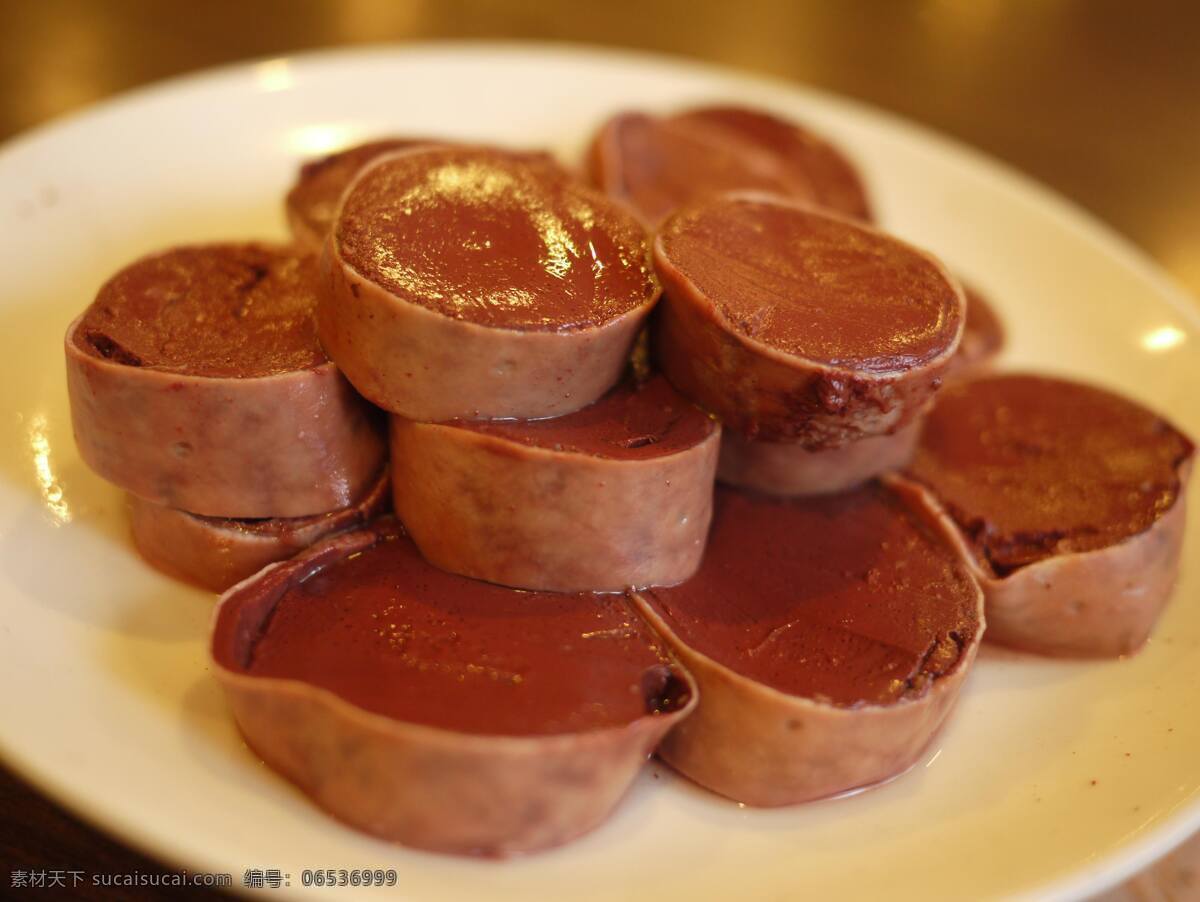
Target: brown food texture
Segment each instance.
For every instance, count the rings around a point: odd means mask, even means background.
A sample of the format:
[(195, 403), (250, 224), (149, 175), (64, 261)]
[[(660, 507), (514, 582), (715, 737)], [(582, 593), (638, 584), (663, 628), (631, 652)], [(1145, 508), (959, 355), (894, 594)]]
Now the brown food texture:
[(658, 365), (677, 388), (747, 438), (803, 444), (811, 450), (839, 447), (860, 438), (891, 433), (917, 419), (935, 392), (960, 342), (965, 304), (960, 286), (935, 258), (886, 234), (842, 218), (776, 198), (753, 194), (731, 194), (690, 207), (671, 218), (655, 240), (655, 262), (665, 293), (653, 336)]
[(386, 137), (362, 143), (305, 163), (300, 168), (296, 181), (286, 196), (285, 207), (293, 233), (304, 250), (317, 254), (334, 221), (338, 204), (344, 191), (366, 165), (383, 154), (429, 143), (420, 139)]
[(819, 206), (856, 219), (869, 222), (873, 219), (871, 206), (862, 177), (850, 159), (832, 143), (804, 126), (764, 110), (734, 106), (710, 106), (693, 109), (678, 115), (675, 119), (704, 125), (719, 130), (728, 140), (743, 142), (775, 156), (799, 179), (803, 177), (810, 187), (813, 201)]
[(390, 718), (456, 731), (498, 735), (542, 735), (605, 728), (629, 723), (656, 710), (667, 663), (655, 637), (620, 595), (521, 592), (445, 573), (426, 563), (410, 540), (400, 536), (321, 570), (285, 591), (276, 604), (270, 620), (250, 651), (246, 671), (259, 676), (296, 679), (328, 689), (356, 706)]
[(789, 197), (859, 220), (872, 221), (871, 207), (862, 177), (850, 159), (830, 142), (797, 123), (762, 110), (733, 106), (710, 106), (662, 117), (626, 111), (605, 122), (590, 145), (586, 161), (592, 182), (629, 206), (652, 229), (675, 211), (711, 195), (727, 191), (758, 190)]
[(496, 328), (567, 331), (600, 326), (646, 303), (658, 290), (646, 259), (645, 234), (635, 220), (610, 201), (555, 169), (531, 165), (506, 153), (484, 149), (440, 147), (390, 156), (363, 172), (345, 197), (334, 232), (341, 259), (358, 273), (404, 302), (420, 305), (451, 318)]
[(356, 527), (381, 514), (390, 507), (390, 482), (386, 469), (378, 475), (374, 484), (350, 506), (314, 516), (291, 518), (237, 519), (203, 516), (146, 501), (132, 494), (126, 497), (134, 543), (140, 554), (152, 565), (169, 575), (211, 591), (222, 592), (271, 563), (286, 559), (327, 536)]
[(976, 612), (976, 588), (951, 547), (889, 490), (875, 483), (848, 493), (799, 500), (779, 499), (718, 487), (708, 550), (695, 577), (677, 587), (646, 590), (643, 595), (683, 642), (722, 665), (780, 691), (844, 707), (887, 704), (922, 696), (941, 675), (952, 670), (983, 628)]
[(958, 378), (980, 375), (1001, 351), (1006, 343), (1006, 335), (1003, 323), (993, 304), (978, 288), (960, 279), (963, 286), (966, 305), (963, 334), (958, 350), (952, 360), (948, 375)]
[[(103, 478), (149, 502), (208, 516), (236, 518), (304, 517), (348, 506), (367, 489), (382, 467), (385, 449), (376, 415), (315, 344), (312, 317), (313, 288), (305, 282), (303, 302), (293, 307), (294, 296), (266, 287), (286, 276), (274, 269), (242, 268), (246, 259), (259, 259), (254, 245), (234, 247), (235, 266), (227, 269), (229, 245), (184, 250), (180, 259), (191, 261), (187, 279), (163, 263), (178, 256), (174, 251), (139, 262), (109, 282), (97, 303), (69, 326), (64, 341), (68, 394), (75, 440), (84, 461)], [(232, 296), (200, 296), (186, 287), (197, 270), (206, 274), (196, 287), (235, 287)], [(129, 304), (106, 305), (127, 274), (139, 285)], [(280, 253), (290, 278), (312, 263)], [(156, 323), (146, 321), (147, 311), (163, 313)], [(238, 281), (241, 276), (257, 281), (257, 287)]]
[(258, 244), (217, 244), (180, 247), (143, 258), (120, 271), (102, 286), (93, 304), (87, 309), (74, 338), (82, 352), (120, 364), (194, 376), (247, 378), (269, 376), (318, 366), (328, 361), (316, 337), (315, 316), (317, 273), (315, 262), (282, 249)]
[(736, 801), (761, 807), (795, 804), (877, 784), (903, 773), (919, 758), (952, 709), (977, 652), (984, 625), (982, 594), (953, 548), (951, 533), (918, 494), (871, 485), (843, 495), (801, 500), (774, 499), (718, 488), (713, 534), (705, 561), (697, 576), (678, 587), (633, 593), (643, 612), (694, 677), (701, 695), (696, 711), (670, 732), (658, 751), (665, 761), (695, 782)]
[(368, 166), (346, 196), (341, 215), (322, 255), (323, 288), (317, 314), (321, 343), (359, 393), (387, 411), (423, 423), (456, 419), (539, 418), (569, 414), (597, 400), (618, 382), (636, 338), (661, 293), (649, 267), (641, 226), (615, 204), (553, 167), (532, 164), (507, 153), (480, 148), (437, 147), (388, 154)]
[[(467, 855), (503, 856), (551, 848), (589, 831), (607, 818), (665, 732), (690, 713), (695, 704), (695, 684), (664, 654), (622, 599), (535, 597), (444, 574), (422, 561), (394, 521), (387, 520), (325, 541), (292, 561), (273, 565), (225, 594), (217, 609), (211, 647), (214, 668), (249, 746), (338, 819), (379, 837), (423, 849)], [(603, 691), (603, 712), (592, 706), (591, 680)], [(276, 646), (292, 641), (312, 650), (267, 648), (273, 637)], [(313, 621), (327, 621), (330, 629), (318, 638)], [(511, 619), (510, 628), (491, 641), (498, 624)], [(310, 591), (314, 578), (324, 591)]]
[(900, 469), (910, 462), (920, 435), (922, 422), (918, 419), (889, 434), (865, 437), (836, 448), (821, 450), (810, 450), (799, 444), (746, 439), (732, 430), (723, 432), (717, 479), (725, 484), (773, 495), (792, 496), (833, 494), (849, 490), (885, 473)]
[(659, 376), (642, 385), (626, 382), (598, 402), (575, 413), (545, 420), (428, 424), (392, 417), (391, 429), (395, 507), (422, 553), (439, 567), (479, 579), (530, 589), (565, 591), (621, 591), (629, 587), (677, 583), (691, 575), (700, 562), (708, 527), (720, 427), (676, 392)]
[(807, 172), (790, 169), (772, 152), (729, 136), (703, 122), (693, 122), (684, 117), (654, 117), (639, 113), (623, 113), (608, 121), (592, 141), (588, 162), (592, 182), (612, 197), (628, 205), (649, 228), (654, 228), (677, 209), (707, 196), (729, 190), (760, 190), (811, 201), (816, 196)]
[(1024, 566), (1059, 555), (1090, 551), (1112, 546), (1147, 530), (1176, 503), (1182, 492), (1181, 471), (1195, 451), (1191, 441), (1162, 417), (1134, 402), (1100, 388), (1046, 376), (1015, 374), (982, 378), (948, 387), (927, 418), (923, 436), (908, 474), (931, 490), (966, 536), (979, 564), (1000, 578)]
[[(296, 182), (287, 194), (285, 206), (290, 227), (299, 247), (306, 253), (318, 253), (335, 220), (339, 202), (348, 187), (366, 166), (381, 156), (395, 151), (433, 145), (443, 146), (452, 143), (433, 139), (387, 137), (363, 143), (306, 163), (301, 166)], [(502, 151), (530, 164), (560, 170), (561, 166), (548, 154), (542, 151)]]
[(619, 460), (645, 460), (671, 455), (691, 448), (707, 439), (717, 427), (715, 423), (675, 391), (661, 375), (651, 375), (644, 381), (626, 379), (600, 400), (574, 413), (548, 419), (456, 421), (452, 425), (528, 447)]
[(889, 373), (912, 368), (944, 354), (955, 343), (963, 316), (958, 293), (937, 263), (887, 235), (795, 206), (747, 199), (725, 199), (684, 211), (667, 225), (658, 239), (664, 263), (714, 305), (719, 315), (738, 334), (815, 363), (870, 373)]

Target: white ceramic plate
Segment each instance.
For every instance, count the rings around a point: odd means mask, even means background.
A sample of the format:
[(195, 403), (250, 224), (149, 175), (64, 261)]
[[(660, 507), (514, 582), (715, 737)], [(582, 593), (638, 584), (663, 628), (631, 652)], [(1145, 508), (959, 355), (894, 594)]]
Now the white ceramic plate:
[(653, 764), (608, 825), (565, 849), (507, 863), (482, 862), (414, 853), (363, 837), (327, 818), (247, 752), (206, 669), (204, 645), (212, 598), (159, 577), (137, 559), (125, 534), (121, 495), (84, 468), (73, 446), (65, 396), (61, 334), (108, 274), (138, 254), (179, 241), (284, 235), (280, 201), (300, 158), (386, 131), (550, 145), (573, 157), (602, 117), (622, 107), (666, 108), (724, 98), (770, 106), (810, 122), (849, 148), (865, 170), (885, 226), (936, 251), (993, 297), (1011, 333), (1005, 363), (1070, 373), (1118, 388), (1166, 412), (1194, 435), (1200, 434), (1200, 319), (1186, 298), (1123, 241), (1044, 190), (968, 150), (887, 116), (796, 87), (699, 66), (629, 54), (526, 46), (452, 45), (327, 54), (237, 67), (143, 91), (38, 131), (0, 152), (0, 317), (0, 395), (4, 440), (0, 445), (0, 745), (8, 764), (90, 821), (179, 866), (241, 875), (247, 867), (281, 868), (297, 892), (303, 868), (395, 867), (401, 897), (416, 899), (689, 899), (1065, 897), (1096, 891), (1143, 865), (1200, 825), (1200, 723), (1193, 702), (1200, 679), (1200, 527), (1188, 532), (1184, 581), (1148, 648), (1134, 660), (1100, 663), (1052, 662), (992, 651), (985, 652), (946, 731), (912, 773), (870, 793), (786, 810), (751, 811), (710, 796)]

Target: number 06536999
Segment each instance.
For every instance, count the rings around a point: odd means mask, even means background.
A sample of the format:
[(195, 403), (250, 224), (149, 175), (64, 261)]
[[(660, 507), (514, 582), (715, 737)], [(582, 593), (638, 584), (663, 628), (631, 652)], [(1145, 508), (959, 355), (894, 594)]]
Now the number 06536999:
[(395, 869), (329, 869), (306, 869), (301, 872), (301, 883), (305, 886), (386, 886), (391, 887), (397, 884), (397, 873)]

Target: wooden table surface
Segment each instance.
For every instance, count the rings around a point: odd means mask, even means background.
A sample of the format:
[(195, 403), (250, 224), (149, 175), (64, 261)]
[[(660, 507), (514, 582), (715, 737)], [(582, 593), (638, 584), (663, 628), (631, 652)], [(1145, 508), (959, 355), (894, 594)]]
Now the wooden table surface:
[[(179, 73), (252, 57), (281, 55), (318, 47), (431, 38), (512, 38), (574, 41), (664, 51), (785, 77), (867, 102), (948, 133), (1006, 161), (1086, 207), (1142, 247), (1191, 292), (1200, 296), (1200, 3), (1109, 0), (904, 0), (869, 2), (618, 0), (598, 3), (497, 0), (212, 0), (196, 3), (141, 0), (0, 0), (0, 140), (124, 90)], [(158, 866), (86, 827), (0, 770), (0, 868), (125, 873), (154, 870)], [(1200, 837), (1154, 868), (1106, 896), (1105, 902), (1200, 900)], [(0, 897), (9, 892), (9, 873), (0, 873)], [(93, 892), (88, 898), (130, 898)]]

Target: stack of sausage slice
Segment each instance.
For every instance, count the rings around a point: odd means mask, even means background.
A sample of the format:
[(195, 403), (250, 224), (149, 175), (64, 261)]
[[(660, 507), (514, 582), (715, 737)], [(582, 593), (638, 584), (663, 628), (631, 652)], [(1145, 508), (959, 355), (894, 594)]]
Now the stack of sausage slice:
[(633, 342), (660, 293), (647, 259), (645, 234), (637, 221), (617, 205), (556, 169), (486, 148), (427, 147), (393, 153), (368, 164), (345, 194), (323, 255), (326, 283), (317, 315), (322, 343), (358, 390), (391, 414), (395, 506), (411, 536), (428, 560), (455, 573), (526, 589), (565, 591), (619, 591), (629, 586), (679, 581), (696, 570), (707, 530), (719, 429), (664, 382), (615, 387), (627, 366)]
[(221, 591), (271, 562), (290, 556), (323, 535), (361, 523), (379, 511), (386, 496), (385, 448), (375, 415), (328, 360), (315, 337), (316, 263), (281, 247), (224, 244), (178, 248), (136, 261), (107, 282), (86, 312), (70, 326), (66, 338), (68, 385), (75, 436), (83, 458), (98, 473), (127, 492), (136, 543), (154, 565), (210, 589)]
[(212, 651), (243, 732), (261, 754), (342, 819), (395, 841), (441, 851), (495, 855), (539, 849), (565, 842), (607, 818), (663, 735), (696, 705), (695, 685), (622, 595), (592, 594), (686, 579), (698, 568), (709, 524), (720, 427), (660, 378), (641, 380), (627, 371), (631, 349), (659, 294), (641, 225), (618, 205), (539, 159), (486, 148), (424, 145), (373, 155), (343, 193), (325, 241), (318, 327), (322, 344), (356, 389), (390, 415), (394, 500), (406, 533), (390, 520), (335, 538), (237, 588), (223, 601)]
[(306, 165), (286, 201), (294, 248), (235, 245), (182, 248), (140, 261), (115, 276), (66, 335), (72, 411), (84, 460), (129, 493), (136, 544), (159, 567), (225, 592), (214, 624), (211, 659), (250, 746), (344, 823), (415, 847), (462, 854), (509, 855), (564, 843), (604, 821), (653, 751), (691, 780), (741, 803), (768, 806), (805, 802), (889, 780), (917, 761), (953, 707), (985, 633), (1042, 654), (1124, 655), (1144, 643), (1177, 573), (1192, 443), (1157, 415), (1109, 393), (1061, 380), (986, 373), (1004, 340), (1002, 325), (978, 290), (964, 288), (934, 256), (874, 226), (865, 185), (844, 153), (800, 126), (765, 112), (718, 105), (662, 117), (623, 113), (602, 126), (588, 153), (589, 187), (545, 154), (391, 137)]

